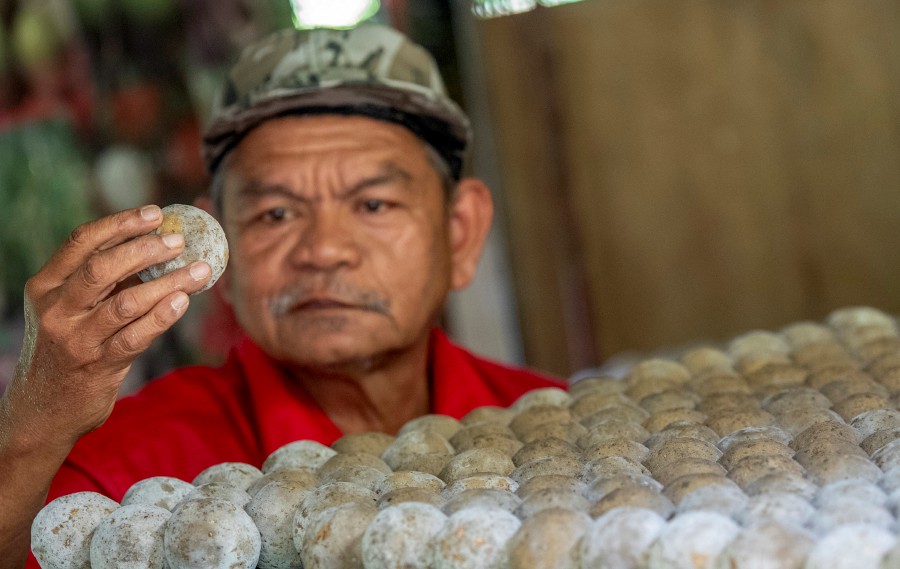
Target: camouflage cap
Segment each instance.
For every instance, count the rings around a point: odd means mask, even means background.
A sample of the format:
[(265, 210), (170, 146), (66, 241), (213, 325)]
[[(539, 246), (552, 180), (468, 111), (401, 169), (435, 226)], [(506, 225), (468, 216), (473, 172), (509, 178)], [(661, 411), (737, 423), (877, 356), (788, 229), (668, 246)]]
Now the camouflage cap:
[(203, 136), (203, 158), (211, 173), (225, 155), (253, 128), (273, 117), (301, 114), (335, 114), (362, 115), (401, 124), (429, 143), (447, 162), (454, 176), (459, 178), (471, 131), (467, 117), (447, 95), (435, 62), (429, 53), (397, 31), (379, 24), (366, 24), (350, 30), (317, 29), (313, 30), (282, 30), (248, 46), (230, 71), (214, 102), (210, 120)]

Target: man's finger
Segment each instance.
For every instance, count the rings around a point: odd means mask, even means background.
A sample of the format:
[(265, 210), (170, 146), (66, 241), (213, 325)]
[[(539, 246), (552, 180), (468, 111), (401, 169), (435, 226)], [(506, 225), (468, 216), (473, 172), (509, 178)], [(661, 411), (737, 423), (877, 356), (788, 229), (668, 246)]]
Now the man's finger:
[(161, 235), (146, 235), (138, 237), (112, 248), (92, 253), (72, 274), (67, 281), (65, 286), (70, 287), (70, 301), (79, 309), (92, 308), (105, 299), (118, 283), (137, 272), (151, 265), (174, 258), (180, 253), (184, 245), (183, 235), (176, 233)]
[(209, 279), (210, 269), (208, 264), (199, 262), (162, 276), (158, 279), (119, 290), (95, 307), (88, 329), (101, 338), (108, 338), (148, 313), (165, 297), (176, 291), (191, 294), (201, 289)]
[(105, 344), (105, 350), (109, 362), (129, 363), (149, 347), (152, 341), (172, 326), (184, 313), (189, 303), (189, 298), (186, 293), (179, 291), (166, 296), (148, 312), (125, 327), (109, 338)]
[(153, 205), (123, 211), (79, 226), (69, 236), (63, 245), (58, 249), (45, 266), (48, 283), (51, 287), (58, 286), (70, 276), (94, 252), (106, 250), (135, 237), (151, 232), (161, 223), (162, 217), (160, 207)]

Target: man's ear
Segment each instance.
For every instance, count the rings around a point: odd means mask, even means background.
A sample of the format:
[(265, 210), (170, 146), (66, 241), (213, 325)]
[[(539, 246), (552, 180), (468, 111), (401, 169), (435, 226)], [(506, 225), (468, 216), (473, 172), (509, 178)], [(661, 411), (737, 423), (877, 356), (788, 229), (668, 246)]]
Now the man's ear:
[[(230, 290), (230, 269), (226, 266), (225, 270), (215, 285), (218, 289), (220, 295), (227, 305), (232, 305)], [(195, 198), (193, 205), (198, 208), (208, 213), (217, 219), (221, 223), (223, 222), (219, 217), (213, 205), (212, 198), (205, 193)]]
[(473, 178), (464, 178), (458, 182), (455, 195), (450, 205), (449, 222), (452, 270), (451, 277), (451, 288), (456, 291), (466, 287), (472, 282), (491, 226), (493, 215), (493, 201), (488, 187), (480, 180)]

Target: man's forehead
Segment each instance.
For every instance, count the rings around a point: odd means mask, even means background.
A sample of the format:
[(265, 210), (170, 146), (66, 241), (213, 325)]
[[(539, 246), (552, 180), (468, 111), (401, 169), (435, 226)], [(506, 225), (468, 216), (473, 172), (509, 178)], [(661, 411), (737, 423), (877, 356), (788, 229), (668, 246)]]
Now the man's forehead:
[(408, 152), (407, 148), (418, 148), (424, 152), (424, 142), (408, 129), (400, 125), (362, 116), (322, 115), (306, 116), (286, 116), (268, 120), (250, 132), (238, 145), (235, 150), (240, 154), (270, 153), (274, 154), (299, 153), (312, 154), (339, 151), (374, 152), (402, 155)]

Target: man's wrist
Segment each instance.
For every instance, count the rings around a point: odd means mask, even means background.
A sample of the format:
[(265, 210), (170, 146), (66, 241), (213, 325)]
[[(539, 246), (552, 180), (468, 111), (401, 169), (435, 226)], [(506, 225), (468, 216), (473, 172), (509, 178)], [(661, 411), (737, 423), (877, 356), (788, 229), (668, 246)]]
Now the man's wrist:
[(6, 457), (16, 459), (28, 458), (42, 460), (57, 463), (61, 463), (76, 441), (69, 441), (63, 432), (42, 421), (38, 413), (19, 408), (8, 393), (0, 398), (0, 453)]

